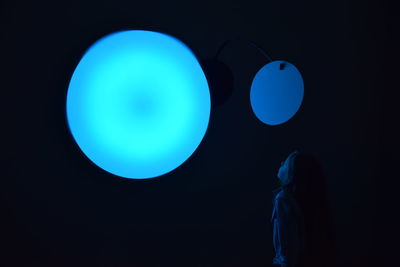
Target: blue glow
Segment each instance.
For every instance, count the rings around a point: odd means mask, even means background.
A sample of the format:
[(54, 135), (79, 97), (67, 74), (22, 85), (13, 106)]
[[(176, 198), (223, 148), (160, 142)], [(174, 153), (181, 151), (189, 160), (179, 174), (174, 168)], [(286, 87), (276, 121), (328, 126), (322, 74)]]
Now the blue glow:
[(257, 73), (252, 84), (250, 94), (250, 99), (253, 111), (258, 119), (264, 123), (270, 125), (278, 125), (286, 122), (294, 116), (300, 107), (304, 96), (304, 86), (302, 76), (295, 66), (286, 61), (273, 61), (262, 67)]
[(139, 179), (156, 177), (172, 171), (188, 159), (199, 145), (207, 130), (210, 114), (210, 94), (206, 77), (196, 57), (188, 47), (180, 41), (168, 35), (152, 31), (132, 30), (114, 33), (104, 37), (92, 45), (82, 58), (74, 72), (69, 85), (66, 105), (69, 128), (76, 142), (85, 155), (99, 167), (111, 173), (122, 177)]

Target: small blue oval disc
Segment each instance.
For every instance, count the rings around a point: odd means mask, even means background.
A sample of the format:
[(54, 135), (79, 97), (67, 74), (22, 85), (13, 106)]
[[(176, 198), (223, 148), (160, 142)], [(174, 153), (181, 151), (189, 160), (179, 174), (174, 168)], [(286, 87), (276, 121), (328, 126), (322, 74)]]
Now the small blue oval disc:
[(270, 125), (277, 125), (285, 123), (294, 116), (300, 107), (304, 96), (304, 86), (302, 76), (296, 67), (291, 63), (284, 61), (272, 61), (261, 68), (257, 73), (252, 83), (250, 94), (251, 105), (256, 117), (264, 123)]

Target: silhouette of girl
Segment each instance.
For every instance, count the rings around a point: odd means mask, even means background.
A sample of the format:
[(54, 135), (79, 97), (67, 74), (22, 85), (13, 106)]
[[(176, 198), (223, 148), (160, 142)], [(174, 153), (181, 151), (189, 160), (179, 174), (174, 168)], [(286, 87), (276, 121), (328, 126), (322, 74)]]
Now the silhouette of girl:
[(333, 237), (330, 224), (331, 220), (326, 195), (325, 181), (322, 170), (320, 165), (313, 156), (294, 151), (281, 164), (277, 176), (280, 181), (280, 187), (274, 191), (274, 206), (271, 219), (273, 226), (273, 242), (276, 253), (272, 264), (283, 267), (292, 267), (335, 266), (334, 253)]

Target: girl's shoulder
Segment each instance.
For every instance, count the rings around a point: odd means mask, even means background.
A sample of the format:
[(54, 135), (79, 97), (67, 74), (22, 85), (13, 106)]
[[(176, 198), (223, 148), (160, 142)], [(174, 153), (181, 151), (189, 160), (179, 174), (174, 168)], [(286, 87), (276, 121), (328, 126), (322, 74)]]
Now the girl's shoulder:
[(283, 189), (278, 193), (277, 194), (275, 198), (275, 206), (287, 209), (291, 209), (293, 208), (297, 210), (298, 209), (297, 204), (297, 202), (294, 197), (292, 193), (288, 192), (288, 191)]
[(293, 199), (293, 195), (291, 193), (284, 189), (282, 189), (276, 194), (275, 199), (277, 201), (284, 201), (291, 200)]

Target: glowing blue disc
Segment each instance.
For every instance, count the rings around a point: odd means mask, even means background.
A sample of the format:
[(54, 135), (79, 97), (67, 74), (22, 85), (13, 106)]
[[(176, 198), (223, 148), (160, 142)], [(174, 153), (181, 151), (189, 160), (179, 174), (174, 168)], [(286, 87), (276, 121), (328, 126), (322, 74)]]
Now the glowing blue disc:
[(156, 32), (139, 30), (132, 30), (114, 33), (104, 37), (92, 45), (81, 59), (73, 74), (68, 88), (66, 108), (69, 127), (76, 142), (85, 155), (99, 167), (111, 173), (122, 177), (139, 179), (156, 177), (172, 171), (188, 159), (199, 145), (204, 136), (208, 126), (210, 114), (210, 94), (206, 77), (196, 57), (188, 47), (180, 41), (168, 35)]
[(270, 125), (278, 125), (286, 122), (294, 116), (300, 107), (304, 96), (304, 86), (302, 76), (295, 66), (286, 61), (273, 61), (262, 67), (257, 73), (252, 84), (250, 94), (250, 99), (253, 111), (258, 119), (264, 123)]

